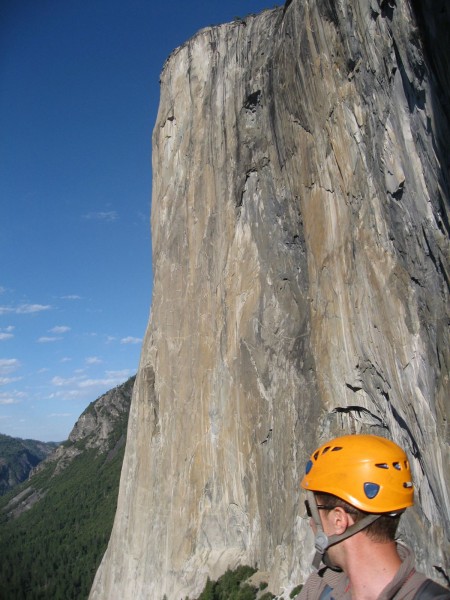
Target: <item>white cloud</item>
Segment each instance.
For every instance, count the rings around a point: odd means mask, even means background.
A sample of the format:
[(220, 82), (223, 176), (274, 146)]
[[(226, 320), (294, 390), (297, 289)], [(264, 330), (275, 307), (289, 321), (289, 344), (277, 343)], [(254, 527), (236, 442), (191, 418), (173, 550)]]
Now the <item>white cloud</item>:
[(74, 378), (63, 378), (58, 376), (54, 376), (51, 381), (52, 384), (59, 387), (60, 386), (72, 385), (76, 383), (78, 379)]
[(13, 398), (9, 397), (0, 397), (0, 405), (11, 405), (19, 403), (19, 401)]
[(89, 379), (83, 380), (79, 382), (79, 388), (97, 387), (101, 386), (102, 387), (106, 387), (111, 388), (117, 385), (124, 380), (119, 380), (115, 378), (106, 378), (102, 379)]
[(0, 377), (0, 385), (7, 385), (21, 380), (21, 378), (15, 377)]
[(85, 214), (82, 218), (89, 220), (95, 220), (107, 222), (112, 222), (118, 220), (118, 215), (117, 211), (100, 211), (98, 212), (93, 212)]
[(0, 374), (2, 375), (6, 375), (13, 372), (22, 366), (19, 360), (14, 358), (15, 359), (0, 359)]
[(42, 336), (36, 341), (39, 343), (52, 343), (60, 340), (63, 338), (57, 337)]
[(53, 393), (49, 395), (49, 399), (64, 399), (62, 400), (73, 399), (84, 398), (86, 394), (84, 391), (77, 389), (72, 389), (68, 390), (60, 390)]
[(123, 344), (138, 344), (142, 342), (142, 339), (140, 338), (129, 336), (128, 337), (122, 338), (120, 343)]
[(11, 405), (20, 403), (22, 399), (26, 397), (26, 393), (15, 390), (11, 392), (0, 392), (0, 405)]
[(73, 414), (71, 413), (52, 413), (47, 416), (50, 418), (60, 418), (73, 417)]
[(66, 295), (61, 297), (61, 299), (66, 300), (81, 300), (82, 298), (81, 296), (74, 294), (70, 295)]
[(15, 328), (14, 326), (8, 326), (0, 329), (0, 341), (4, 341), (10, 339), (14, 337), (13, 332)]
[(15, 309), (16, 314), (30, 314), (44, 311), (52, 309), (51, 305), (31, 304), (22, 304)]
[(49, 330), (50, 333), (58, 334), (62, 334), (66, 333), (71, 330), (71, 328), (67, 326), (56, 326)]
[(130, 371), (126, 369), (122, 370), (114, 371), (105, 371), (106, 378), (90, 379), (85, 379), (79, 382), (79, 388), (95, 387), (100, 386), (111, 388), (116, 386), (124, 382), (130, 375)]
[[(51, 383), (57, 388), (49, 397), (52, 399), (60, 398), (61, 399), (74, 399), (80, 397), (85, 397), (87, 393), (93, 393), (100, 390), (96, 390), (96, 388), (103, 388), (110, 389), (124, 382), (130, 375), (130, 369), (128, 369), (113, 371), (106, 371), (104, 377), (94, 378), (88, 378), (81, 372), (76, 376), (67, 378), (56, 376), (51, 379)], [(93, 392), (90, 391), (92, 388)]]
[(112, 378), (119, 379), (117, 380), (123, 381), (129, 377), (131, 373), (129, 369), (122, 369), (124, 370), (110, 371), (106, 371), (106, 373), (107, 377)]
[(91, 357), (87, 357), (85, 361), (87, 364), (91, 365), (100, 364), (103, 362), (99, 357), (95, 356)]
[(0, 314), (6, 314), (10, 313), (17, 314), (32, 314), (44, 311), (49, 310), (53, 307), (51, 305), (31, 304), (22, 304), (16, 307), (6, 306), (0, 306)]
[(72, 358), (68, 357), (65, 357), (61, 358), (60, 362), (62, 363), (71, 362), (72, 360)]

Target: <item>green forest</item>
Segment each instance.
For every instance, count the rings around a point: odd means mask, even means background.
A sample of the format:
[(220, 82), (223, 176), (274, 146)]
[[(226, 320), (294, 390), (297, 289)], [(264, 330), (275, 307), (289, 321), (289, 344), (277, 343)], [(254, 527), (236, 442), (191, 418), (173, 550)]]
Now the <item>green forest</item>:
[[(50, 486), (52, 490), (30, 510), (24, 513), (17, 519), (6, 520), (3, 510), (0, 525), (0, 599), (5, 600), (78, 600), (87, 598), (97, 569), (107, 545), (114, 518), (123, 453), (123, 447), (111, 461), (104, 455), (96, 455), (94, 450), (85, 452), (79, 456), (57, 477), (51, 479), (53, 465), (49, 465), (33, 479), (33, 487), (45, 490)], [(2, 506), (6, 504), (11, 494), (2, 499)]]
[[(135, 377), (89, 405), (84, 414), (91, 414), (99, 426), (107, 421), (111, 430), (106, 443), (99, 444), (96, 438), (97, 430), (62, 445), (66, 451), (64, 461), (48, 459), (33, 476), (0, 498), (0, 600), (83, 600), (88, 597), (96, 572), (107, 546), (115, 515), (131, 397)], [(21, 503), (35, 492), (39, 492), (40, 500), (19, 515), (13, 514), (12, 509), (20, 508)], [(116, 403), (113, 411), (109, 401)]]
[[(251, 584), (248, 580), (257, 570), (249, 566), (240, 566), (233, 570), (228, 570), (216, 581), (212, 581), (208, 579), (202, 592), (196, 600), (271, 600), (275, 598), (273, 594), (265, 589), (269, 586), (266, 582), (262, 582), (257, 586)], [(293, 589), (289, 596), (289, 600), (293, 599), (302, 589), (302, 584)], [(278, 600), (285, 600), (281, 596)]]

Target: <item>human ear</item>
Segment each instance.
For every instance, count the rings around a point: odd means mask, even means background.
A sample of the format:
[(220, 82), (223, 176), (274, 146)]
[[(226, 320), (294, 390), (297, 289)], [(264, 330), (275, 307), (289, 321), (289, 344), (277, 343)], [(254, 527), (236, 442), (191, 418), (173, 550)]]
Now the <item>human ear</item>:
[(333, 509), (329, 514), (330, 519), (331, 517), (333, 527), (336, 534), (339, 535), (345, 532), (353, 523), (351, 517), (343, 508), (338, 506)]

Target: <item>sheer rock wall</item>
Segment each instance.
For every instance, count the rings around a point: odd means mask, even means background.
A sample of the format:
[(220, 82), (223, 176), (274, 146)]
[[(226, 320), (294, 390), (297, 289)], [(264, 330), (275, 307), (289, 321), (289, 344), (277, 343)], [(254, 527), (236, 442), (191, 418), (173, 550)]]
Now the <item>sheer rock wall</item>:
[(413, 8), (407, 0), (291, 0), (285, 6), (218, 27), (204, 29), (171, 54), (162, 71), (160, 107), (153, 135), (152, 239), (155, 276), (151, 316), (133, 396), (117, 514), (111, 540), (91, 592), (91, 599), (181, 598), (198, 595), (208, 575), (213, 578), (239, 563), (253, 564), (267, 573), (274, 593), (289, 590), (309, 573), (312, 544), (299, 486), (307, 453), (334, 434), (365, 431), (389, 436), (408, 450), (416, 484), (417, 505), (404, 519), (404, 538), (416, 549), (419, 566), (435, 577), (450, 571), (449, 330), (448, 278), (449, 272), (449, 131), (443, 89), (449, 61), (427, 45), (449, 10), (439, 1), (428, 30), (417, 27)]

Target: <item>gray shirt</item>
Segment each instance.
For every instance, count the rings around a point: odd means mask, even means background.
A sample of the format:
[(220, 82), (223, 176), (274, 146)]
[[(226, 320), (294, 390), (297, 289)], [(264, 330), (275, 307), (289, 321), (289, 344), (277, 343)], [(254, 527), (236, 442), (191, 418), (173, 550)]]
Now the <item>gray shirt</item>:
[[(377, 600), (412, 600), (420, 586), (428, 578), (415, 570), (415, 560), (412, 551), (405, 546), (397, 543), (397, 550), (402, 561), (401, 565), (395, 576), (391, 581), (381, 592)], [(351, 595), (350, 582), (345, 573), (333, 571), (329, 568), (325, 567), (310, 575), (300, 593), (296, 596), (296, 600), (319, 600), (327, 585), (333, 589), (329, 600), (351, 600)]]

